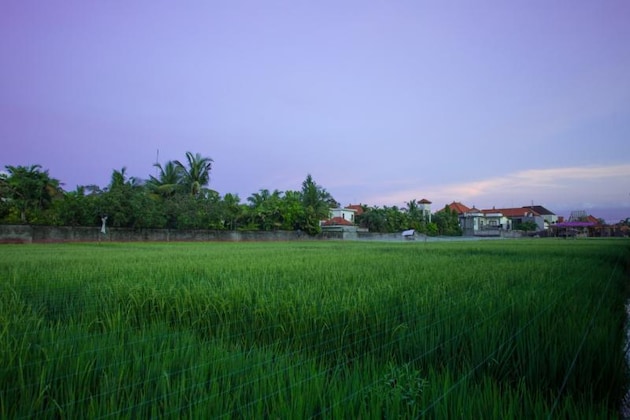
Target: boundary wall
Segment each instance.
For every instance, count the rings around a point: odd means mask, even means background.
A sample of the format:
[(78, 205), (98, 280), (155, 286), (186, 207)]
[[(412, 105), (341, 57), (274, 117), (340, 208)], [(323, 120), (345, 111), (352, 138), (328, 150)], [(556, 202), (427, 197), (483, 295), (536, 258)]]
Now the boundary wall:
[(0, 225), (0, 243), (37, 243), (60, 242), (97, 242), (101, 241), (124, 242), (168, 242), (187, 241), (191, 242), (198, 241), (282, 241), (304, 239), (343, 239), (342, 234), (328, 233), (326, 238), (319, 236), (312, 238), (302, 232), (292, 231), (237, 231), (203, 230), (161, 229), (146, 229), (108, 228), (105, 235), (100, 232), (100, 227), (78, 227), (27, 225)]

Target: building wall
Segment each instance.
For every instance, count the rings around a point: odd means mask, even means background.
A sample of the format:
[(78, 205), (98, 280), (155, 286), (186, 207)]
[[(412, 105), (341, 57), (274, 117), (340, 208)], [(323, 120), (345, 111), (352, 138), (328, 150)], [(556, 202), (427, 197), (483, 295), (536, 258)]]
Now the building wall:
[(353, 223), (355, 222), (355, 211), (353, 210), (342, 208), (337, 208), (335, 209), (331, 209), (330, 214), (330, 218), (339, 217), (340, 217)]
[(419, 207), (422, 212), (425, 219), (430, 223), (431, 221), (431, 208), (430, 204), (421, 203), (420, 205), (419, 203)]

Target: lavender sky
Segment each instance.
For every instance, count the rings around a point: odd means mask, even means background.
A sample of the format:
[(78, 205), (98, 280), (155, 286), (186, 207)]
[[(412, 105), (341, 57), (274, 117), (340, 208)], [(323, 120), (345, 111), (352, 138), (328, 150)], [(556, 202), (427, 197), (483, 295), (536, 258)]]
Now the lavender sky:
[(221, 194), (236, 193), (244, 200), (259, 189), (299, 190), (308, 172), (342, 204), (403, 205), (413, 199), (429, 198), (435, 211), (454, 200), (480, 208), (542, 205), (565, 217), (573, 210), (583, 210), (612, 222), (630, 215), (630, 1), (368, 1), (68, 1), (5, 0), (0, 5), (0, 166), (40, 164), (72, 191), (78, 184), (106, 186), (113, 170), (125, 166), (129, 175), (144, 178), (155, 174), (154, 162), (184, 158), (186, 150), (214, 158), (210, 187)]

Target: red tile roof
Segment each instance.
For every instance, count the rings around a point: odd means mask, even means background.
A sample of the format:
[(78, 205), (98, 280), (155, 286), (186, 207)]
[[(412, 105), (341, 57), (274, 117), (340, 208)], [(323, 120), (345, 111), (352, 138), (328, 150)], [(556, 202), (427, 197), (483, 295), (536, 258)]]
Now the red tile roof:
[(462, 214), (470, 211), (471, 209), (465, 205), (459, 202), (452, 202), (451, 204), (447, 204), (444, 209), (443, 209), (439, 211), (444, 211), (447, 207), (452, 211), (454, 211), (459, 214)]
[(322, 226), (335, 226), (342, 225), (349, 226), (353, 226), (355, 225), (351, 222), (341, 217), (335, 217), (330, 219), (326, 220), (322, 223)]
[(590, 214), (587, 218), (587, 222), (589, 222), (594, 223), (598, 225), (600, 224), (599, 220), (595, 217), (591, 215)]
[(355, 210), (355, 215), (358, 215), (356, 216), (363, 214), (363, 206), (359, 204), (360, 205), (349, 205), (344, 208), (349, 209)]
[(422, 204), (432, 204), (432, 202), (424, 198), (420, 200), (419, 203)]
[(509, 218), (518, 217), (530, 216), (531, 215), (538, 216), (539, 214), (535, 211), (530, 208), (522, 207), (517, 208), (505, 208), (495, 209), (497, 208), (489, 209), (485, 209), (480, 211), (485, 214), (492, 213), (501, 213), (505, 217)]

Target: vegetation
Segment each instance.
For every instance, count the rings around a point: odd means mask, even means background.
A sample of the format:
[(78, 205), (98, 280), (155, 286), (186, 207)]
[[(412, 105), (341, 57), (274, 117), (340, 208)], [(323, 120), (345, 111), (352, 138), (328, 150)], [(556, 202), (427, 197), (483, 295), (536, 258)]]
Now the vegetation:
[(44, 211), (50, 208), (54, 199), (61, 194), (60, 181), (50, 177), (47, 170), (42, 171), (40, 165), (32, 165), (29, 167), (8, 165), (4, 168), (7, 170), (7, 175), (0, 175), (0, 201), (10, 200), (10, 202), (3, 203), (3, 212), (6, 214), (13, 213), (13, 217), (18, 219), (21, 223), (47, 221), (43, 217)]
[(100, 226), (102, 216), (108, 216), (108, 226), (134, 228), (203, 229), (294, 230), (299, 229), (311, 234), (319, 233), (319, 221), (327, 217), (330, 205), (336, 203), (331, 195), (308, 174), (300, 191), (274, 191), (262, 190), (248, 198), (248, 204), (242, 204), (238, 195), (228, 193), (221, 197), (218, 192), (208, 188), (213, 160), (196, 153), (187, 152), (185, 162), (176, 160), (154, 165), (159, 172), (147, 180), (129, 176), (125, 167), (113, 171), (109, 185), (102, 189), (97, 186), (78, 186), (75, 191), (65, 193), (60, 187), (61, 183), (48, 175), (48, 171), (42, 171), (41, 166), (21, 167), (6, 166), (7, 174), (0, 174), (0, 223), (20, 223), (75, 226)]
[(336, 242), (240, 243), (3, 245), (0, 261), (0, 418), (74, 418), (78, 417), (191, 418), (616, 418), (628, 383), (624, 358), (627, 287), (630, 245), (626, 240), (538, 241), (533, 240), (438, 243), (358, 243)]
[[(208, 187), (213, 160), (198, 153), (187, 152), (185, 161), (173, 160), (162, 164), (156, 163), (157, 174), (145, 180), (128, 174), (125, 167), (112, 172), (110, 183), (103, 188), (93, 185), (78, 186), (74, 191), (65, 192), (61, 188), (62, 183), (48, 174), (40, 165), (24, 166), (6, 166), (6, 173), (0, 173), (0, 224), (35, 224), (65, 226), (100, 226), (102, 216), (108, 216), (108, 226), (139, 229), (144, 228), (238, 230), (299, 230), (311, 235), (320, 233), (320, 220), (328, 218), (330, 209), (340, 205), (324, 187), (316, 183), (308, 173), (299, 190), (285, 191), (262, 189), (252, 194), (242, 204), (239, 195), (227, 193), (223, 196)], [(411, 229), (430, 236), (461, 236), (462, 232), (457, 213), (447, 206), (430, 216), (421, 209), (421, 204), (414, 199), (406, 203), (405, 207), (383, 207), (363, 205), (355, 220), (356, 224), (372, 232), (391, 233)], [(535, 222), (526, 222), (514, 227), (518, 230), (536, 230)], [(620, 225), (629, 224), (625, 219)]]
[[(20, 223), (77, 226), (100, 226), (102, 216), (108, 215), (108, 226), (132, 228), (205, 229), (230, 230), (300, 230), (312, 236), (320, 232), (320, 221), (327, 218), (331, 207), (340, 205), (325, 188), (315, 182), (308, 173), (299, 191), (260, 190), (247, 198), (246, 203), (241, 203), (239, 195), (228, 193), (223, 196), (208, 187), (213, 160), (196, 153), (187, 152), (185, 161), (174, 160), (154, 165), (158, 172), (146, 180), (128, 175), (125, 167), (113, 171), (109, 185), (102, 189), (98, 186), (78, 186), (75, 191), (65, 192), (60, 188), (61, 182), (53, 178), (37, 164), (30, 167), (6, 166), (7, 173), (0, 176), (0, 223)], [(405, 208), (364, 206), (362, 215), (356, 219), (359, 224), (373, 232), (397, 232), (411, 228), (430, 235), (461, 235), (456, 214), (437, 215), (435, 223), (430, 223), (421, 211), (416, 200), (411, 200)]]
[(535, 231), (539, 228), (535, 221), (529, 220), (522, 222), (518, 223), (513, 227), (517, 230), (528, 231)]
[(442, 211), (436, 213), (434, 219), (437, 228), (437, 232), (442, 235), (455, 236), (459, 236), (463, 233), (460, 226), (457, 212), (453, 210), (450, 207), (446, 206)]

